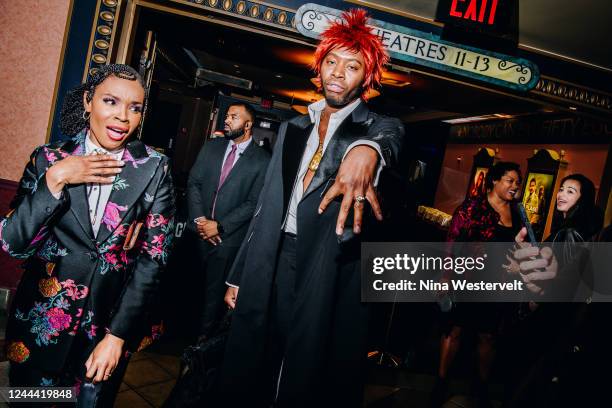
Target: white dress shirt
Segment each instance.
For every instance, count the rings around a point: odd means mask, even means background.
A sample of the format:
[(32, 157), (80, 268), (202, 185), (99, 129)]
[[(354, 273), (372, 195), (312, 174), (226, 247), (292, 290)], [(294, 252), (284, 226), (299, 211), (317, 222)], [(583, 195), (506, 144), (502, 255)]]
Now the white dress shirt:
[[(112, 191), (113, 183), (105, 184), (89, 183), (86, 188), (89, 208), (89, 214), (94, 236), (97, 236), (108, 200)], [(85, 140), (85, 155), (100, 154), (106, 154), (111, 155), (114, 160), (121, 160), (124, 152), (124, 148), (121, 148), (112, 152), (110, 152), (103, 148), (96, 145), (91, 141), (89, 132)], [(120, 173), (114, 177), (120, 176)]]
[[(308, 170), (308, 167), (311, 159), (316, 152), (319, 144), (319, 135), (318, 131), (321, 114), (326, 106), (325, 98), (318, 101), (308, 106), (308, 109), (311, 121), (314, 125), (307, 141), (306, 147), (301, 161), (298, 173), (293, 189), (286, 217), (284, 223), (283, 230), (290, 233), (297, 234), (297, 207), (303, 196), (303, 180)], [(331, 114), (323, 144), (323, 153), (324, 153), (333, 135), (342, 122), (358, 107), (361, 102), (360, 97), (358, 99), (336, 112)], [(353, 147), (360, 145), (367, 145), (375, 149), (378, 153), (380, 157), (379, 165), (375, 178), (374, 184), (377, 184), (379, 174), (385, 164), (381, 151), (380, 146), (375, 142), (367, 140), (358, 140), (350, 145), (345, 152), (343, 159)]]
[[(86, 187), (90, 220), (94, 236), (97, 236), (108, 200), (112, 191), (113, 183), (108, 184), (88, 183)], [(110, 152), (103, 148), (96, 145), (91, 141), (89, 131), (85, 139), (85, 156), (95, 154), (106, 154), (111, 155), (114, 160), (121, 160), (124, 152), (124, 148), (118, 149), (112, 152)], [(63, 191), (51, 194), (58, 200), (63, 196)], [(116, 174), (113, 179), (117, 178)]]

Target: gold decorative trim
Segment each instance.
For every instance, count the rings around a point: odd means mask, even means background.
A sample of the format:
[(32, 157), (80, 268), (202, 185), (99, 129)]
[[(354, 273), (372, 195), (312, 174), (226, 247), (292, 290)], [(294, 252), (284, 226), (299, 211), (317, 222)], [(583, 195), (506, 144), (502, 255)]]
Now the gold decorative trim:
[(272, 9), (270, 8), (268, 8), (264, 13), (264, 20), (269, 22), (272, 21), (273, 17), (274, 17), (274, 13)]
[(294, 27), (288, 26), (287, 21), (295, 16), (296, 10), (281, 6), (257, 0), (239, 0), (232, 11), (233, 0), (209, 0), (205, 1), (199, 0), (168, 0), (177, 3), (195, 6), (201, 8), (210, 9), (227, 15), (245, 18), (263, 23), (270, 26), (293, 30)]
[(100, 10), (103, 5), (101, 0), (98, 1), (94, 15), (94, 20), (90, 36), (90, 40), (88, 48), (88, 52), (87, 57), (85, 63), (85, 67), (82, 80), (84, 82), (87, 78), (89, 74), (90, 66), (92, 65), (93, 47), (94, 42), (96, 35), (96, 27), (103, 25), (110, 28), (112, 34), (112, 24), (108, 25), (106, 22), (102, 22), (100, 18)]
[(104, 11), (100, 13), (100, 18), (108, 22), (110, 22), (114, 21), (115, 16), (112, 12), (106, 11)]
[(97, 64), (105, 64), (107, 60), (106, 56), (105, 56), (101, 54), (94, 54), (92, 58), (93, 61)]
[(70, 28), (70, 26), (73, 10), (75, 0), (70, 0), (65, 24), (59, 61), (56, 73), (52, 101), (50, 110), (45, 138), (45, 144), (49, 143), (53, 126), (53, 121), (58, 99), (58, 93), (64, 64), (65, 56)]
[(98, 0), (95, 14), (96, 18), (93, 24), (91, 34), (89, 48), (83, 76), (83, 82), (102, 65), (109, 63), (111, 59), (115, 35), (115, 28), (118, 23), (123, 0)]
[(276, 10), (283, 10), (287, 12), (295, 13), (297, 10), (292, 9), (288, 7), (281, 6), (277, 4), (272, 4), (264, 1), (260, 1), (259, 0), (255, 1), (251, 1), (251, 2), (260, 4), (262, 6), (269, 7)]
[[(294, 34), (289, 36), (284, 33), (277, 33), (271, 30), (248, 23), (256, 20), (247, 15), (240, 15), (237, 10), (239, 2), (232, 11), (227, 11), (222, 8), (222, 1), (214, 11), (222, 15), (236, 16), (245, 21), (233, 22), (210, 15), (207, 11), (211, 9), (207, 4), (196, 5), (194, 0), (164, 0), (184, 5), (189, 5), (198, 9), (189, 11), (178, 7), (172, 4), (165, 4), (160, 0), (130, 0), (123, 12), (125, 16), (120, 19), (120, 23), (114, 31), (112, 36), (119, 35), (119, 41), (110, 41), (111, 49), (116, 46), (118, 54), (110, 57), (109, 61), (120, 63), (125, 63), (131, 60), (131, 56), (135, 26), (140, 9), (147, 9), (154, 10), (158, 12), (171, 14), (219, 25), (280, 39), (307, 46), (312, 46), (312, 43), (301, 37), (298, 32), (287, 25), (276, 23), (276, 16), (272, 22), (266, 22), (262, 18), (257, 20), (262, 25), (279, 29)], [(247, 1), (240, 0), (247, 11)], [(295, 14), (285, 13), (292, 18)]]
[(99, 39), (101, 40), (96, 40), (94, 43), (95, 47), (101, 49), (105, 50), (109, 48), (109, 44), (107, 41), (103, 40)]
[(237, 5), (236, 10), (238, 13), (239, 14), (243, 15), (246, 9), (246, 2), (244, 1), (239, 1)]
[(542, 76), (532, 92), (538, 94), (564, 101), (571, 105), (577, 104), (601, 110), (612, 111), (612, 95), (586, 87), (580, 85), (567, 82), (554, 78)]
[(100, 35), (105, 36), (110, 36), (111, 32), (112, 34), (112, 30), (109, 26), (105, 25), (102, 25), (97, 27), (97, 31)]

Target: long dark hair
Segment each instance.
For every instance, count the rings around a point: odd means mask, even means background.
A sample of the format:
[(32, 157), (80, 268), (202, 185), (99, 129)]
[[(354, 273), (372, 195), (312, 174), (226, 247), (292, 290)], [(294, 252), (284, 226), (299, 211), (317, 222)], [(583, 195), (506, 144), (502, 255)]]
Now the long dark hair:
[(577, 181), (580, 185), (580, 197), (574, 206), (569, 209), (565, 217), (561, 211), (557, 210), (556, 203), (551, 228), (551, 235), (554, 236), (561, 230), (571, 228), (576, 230), (586, 242), (600, 230), (602, 225), (601, 212), (595, 205), (595, 200), (596, 192), (594, 184), (590, 179), (581, 174), (573, 174), (563, 178), (560, 185), (562, 186), (565, 181), (570, 180)]
[(63, 134), (67, 136), (74, 136), (89, 126), (89, 120), (85, 118), (85, 110), (83, 104), (83, 96), (86, 91), (88, 103), (92, 100), (96, 87), (100, 84), (107, 78), (112, 75), (122, 79), (137, 81), (144, 87), (143, 79), (135, 69), (127, 65), (121, 64), (109, 64), (102, 67), (88, 78), (86, 82), (69, 91), (64, 99), (60, 115), (60, 129)]

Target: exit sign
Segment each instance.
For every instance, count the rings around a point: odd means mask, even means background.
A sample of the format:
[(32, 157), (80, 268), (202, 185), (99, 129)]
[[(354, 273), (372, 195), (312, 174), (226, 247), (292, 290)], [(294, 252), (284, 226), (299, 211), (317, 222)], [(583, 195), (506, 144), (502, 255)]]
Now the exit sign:
[(515, 47), (518, 35), (518, 0), (439, 0), (437, 9), (436, 20), (445, 23), (445, 38), (487, 47), (495, 46), (495, 40), (501, 41), (499, 45), (505, 48), (513, 44)]

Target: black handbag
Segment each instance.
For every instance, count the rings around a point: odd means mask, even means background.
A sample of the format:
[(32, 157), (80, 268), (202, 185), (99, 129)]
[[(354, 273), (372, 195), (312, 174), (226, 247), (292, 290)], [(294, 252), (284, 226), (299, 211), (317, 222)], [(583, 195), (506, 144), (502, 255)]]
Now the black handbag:
[(163, 408), (184, 408), (210, 406), (214, 406), (214, 391), (219, 371), (222, 365), (226, 342), (229, 332), (231, 321), (231, 309), (217, 327), (209, 336), (199, 339), (196, 345), (187, 347), (184, 351), (181, 360), (181, 368), (178, 380), (164, 404)]

